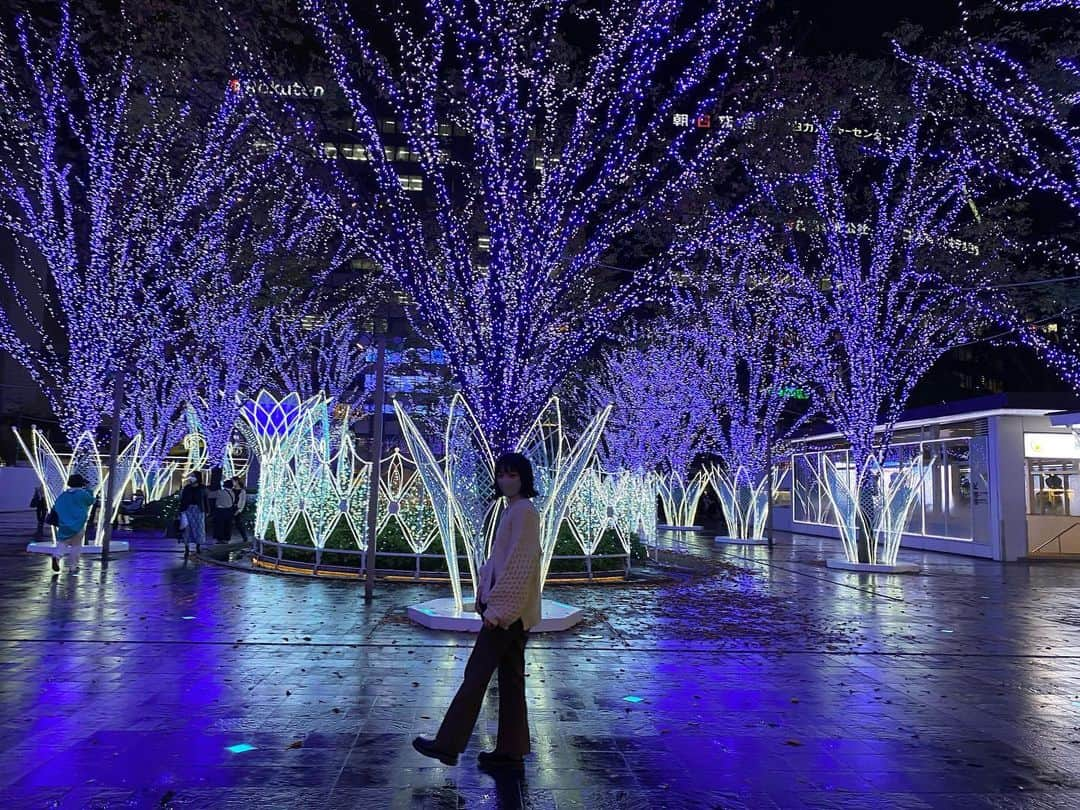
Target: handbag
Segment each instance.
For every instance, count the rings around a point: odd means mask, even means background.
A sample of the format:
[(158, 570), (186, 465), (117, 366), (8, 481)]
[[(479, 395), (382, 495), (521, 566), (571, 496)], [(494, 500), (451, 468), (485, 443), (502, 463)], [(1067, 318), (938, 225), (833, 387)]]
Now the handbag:
[(179, 527), (181, 531), (185, 530), (189, 527), (189, 523), (188, 518), (186, 511), (180, 513), (179, 518)]
[(54, 507), (48, 511), (48, 512), (45, 518), (45, 523), (50, 526), (57, 527), (60, 525), (60, 519)]

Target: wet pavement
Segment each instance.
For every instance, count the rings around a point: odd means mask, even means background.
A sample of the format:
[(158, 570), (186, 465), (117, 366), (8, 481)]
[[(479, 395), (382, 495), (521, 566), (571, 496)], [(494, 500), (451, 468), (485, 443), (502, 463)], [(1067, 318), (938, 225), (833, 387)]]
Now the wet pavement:
[(453, 769), (421, 757), (408, 746), (412, 735), (434, 731), (461, 675), (472, 638), (416, 628), (403, 615), (406, 605), (447, 592), (442, 586), (380, 583), (370, 606), (356, 584), (274, 576), (184, 560), (171, 543), (139, 541), (105, 570), (88, 560), (80, 574), (51, 576), (46, 559), (20, 552), (20, 529), (5, 518), (0, 525), (0, 712), (0, 795), (3, 807), (481, 808), (1080, 808), (1080, 565), (1003, 564), (955, 557), (901, 553), (924, 566), (921, 576), (871, 577), (826, 569), (821, 561), (840, 552), (834, 542), (782, 536), (776, 548), (712, 547), (705, 538), (686, 541), (646, 583), (550, 587), (545, 595), (587, 608), (587, 622), (565, 634), (533, 636), (527, 652), (529, 706), (534, 750), (523, 776), (492, 777), (476, 769), (475, 753), (494, 744), (497, 698), (492, 688), (470, 748)]

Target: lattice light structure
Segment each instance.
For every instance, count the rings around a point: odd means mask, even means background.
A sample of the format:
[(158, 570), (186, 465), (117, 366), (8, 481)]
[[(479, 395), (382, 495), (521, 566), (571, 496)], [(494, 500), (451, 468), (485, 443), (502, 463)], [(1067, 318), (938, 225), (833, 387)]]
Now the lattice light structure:
[[(567, 510), (567, 522), (573, 536), (586, 557), (594, 554), (608, 528), (616, 530), (622, 543), (623, 539), (616, 516), (614, 476), (605, 476), (596, 464), (592, 464), (583, 472)], [(628, 540), (623, 545), (628, 548)]]
[(400, 453), (396, 447), (389, 457), (381, 461), (381, 468), (384, 472), (379, 481), (378, 516), (377, 530), (381, 532), (391, 521), (397, 525), (414, 553), (423, 554), (439, 535), (439, 522), (432, 504), (425, 489), (423, 479), (413, 462)]
[[(716, 493), (722, 508), (730, 537), (734, 539), (758, 539), (762, 537), (768, 514), (768, 476), (766, 475), (755, 481), (753, 475), (747, 468), (739, 466), (732, 475), (719, 466), (714, 465), (706, 470), (709, 482)], [(778, 490), (774, 483), (774, 496)]]
[[(921, 456), (894, 465), (882, 464), (876, 456), (869, 457), (861, 469), (839, 465), (826, 455), (822, 457), (824, 471), (818, 475), (834, 511), (846, 558), (851, 563), (868, 562), (873, 565), (895, 566), (904, 529), (934, 460), (924, 462)], [(868, 560), (859, 560), (860, 532), (867, 537)]]
[(150, 461), (145, 454), (133, 468), (131, 481), (134, 489), (143, 491), (147, 503), (160, 500), (170, 494), (175, 474), (181, 465), (176, 461), (166, 461), (162, 460)]
[(607, 529), (614, 529), (624, 553), (631, 553), (631, 537), (636, 534), (643, 544), (655, 544), (657, 529), (656, 501), (657, 497), (657, 476), (651, 473), (639, 475), (624, 471), (613, 473), (603, 470), (598, 463), (592, 463), (581, 477), (567, 510), (567, 522), (575, 539), (586, 556), (594, 555)]
[(345, 422), (334, 436), (328, 416), (328, 400), (321, 393), (306, 399), (294, 392), (281, 399), (262, 389), (254, 398), (241, 401), (240, 412), (253, 447), (260, 459), (260, 494), (256, 505), (255, 534), (263, 538), (269, 526), (273, 525), (279, 542), (286, 542), (298, 522), (303, 523), (314, 547), (321, 551), (341, 520), (345, 520), (358, 549), (367, 548), (366, 513), (370, 465), (359, 458)]
[[(71, 475), (78, 473), (88, 481), (93, 492), (104, 502), (108, 480), (107, 458), (102, 457), (93, 435), (89, 431), (79, 436), (65, 463), (42, 432), (35, 428), (31, 432), (30, 448), (26, 444), (17, 429), (12, 429), (42, 486), (49, 508), (66, 486), (66, 482)], [(115, 467), (119, 482), (114, 491), (115, 499), (110, 520), (115, 520), (119, 513), (120, 495), (129, 484), (139, 461), (141, 437), (137, 435), (118, 453)], [(100, 537), (106, 521), (103, 508), (97, 510), (96, 537)], [(50, 527), (52, 535), (55, 541), (55, 527)]]
[(637, 473), (621, 470), (615, 477), (615, 505), (616, 527), (624, 541), (624, 548), (629, 552), (629, 539), (631, 534), (636, 534), (644, 545), (655, 545), (657, 541), (658, 522), (656, 505), (657, 501), (659, 477), (654, 473)]
[(687, 478), (676, 469), (664, 475), (658, 476), (657, 483), (662, 506), (667, 524), (674, 527), (692, 527), (699, 502), (707, 487), (709, 479), (705, 471), (700, 470)]
[(520, 441), (516, 450), (529, 458), (534, 470), (539, 497), (533, 499), (540, 514), (541, 546), (542, 550), (541, 583), (546, 579), (558, 536), (559, 529), (580, 478), (590, 464), (611, 412), (611, 405), (597, 412), (572, 445), (563, 428), (562, 416), (558, 398), (552, 397)]
[[(445, 439), (446, 456), (440, 465), (418, 428), (398, 402), (394, 404), (402, 431), (435, 510), (448, 566), (455, 603), (460, 610), (464, 608), (460, 572), (456, 557), (457, 536), (463, 540), (474, 587), (479, 569), (487, 558), (500, 505), (494, 497), (494, 459), (483, 429), (460, 392), (451, 403)], [(574, 443), (570, 443), (564, 432), (558, 398), (552, 397), (519, 441), (516, 449), (531, 461), (540, 495), (533, 500), (540, 515), (541, 579), (546, 579), (560, 526), (579, 480), (590, 462), (611, 409), (606, 408), (597, 413)]]

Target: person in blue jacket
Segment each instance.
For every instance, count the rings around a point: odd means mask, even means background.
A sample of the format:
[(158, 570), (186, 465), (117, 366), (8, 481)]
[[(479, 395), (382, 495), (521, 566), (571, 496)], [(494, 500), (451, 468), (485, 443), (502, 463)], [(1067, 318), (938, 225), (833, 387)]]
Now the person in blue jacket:
[(54, 572), (60, 572), (60, 564), (58, 556), (61, 551), (61, 545), (65, 545), (68, 558), (68, 568), (70, 573), (78, 573), (79, 557), (84, 540), (89, 517), (96, 500), (95, 496), (88, 488), (89, 483), (82, 475), (74, 474), (68, 479), (67, 488), (55, 500), (53, 507), (58, 519), (57, 532), (57, 552), (52, 557), (52, 567)]

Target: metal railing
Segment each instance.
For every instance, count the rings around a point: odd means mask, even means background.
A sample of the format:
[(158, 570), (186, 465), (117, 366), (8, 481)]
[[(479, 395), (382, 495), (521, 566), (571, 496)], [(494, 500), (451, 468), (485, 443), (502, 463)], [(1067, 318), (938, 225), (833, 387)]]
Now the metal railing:
[(1080, 521), (1077, 521), (1068, 527), (1030, 552), (1030, 554), (1036, 554), (1040, 552), (1045, 548), (1053, 543), (1057, 542), (1058, 546), (1058, 553), (1064, 553), (1062, 550), (1061, 540), (1064, 535), (1076, 528), (1080, 526)]

